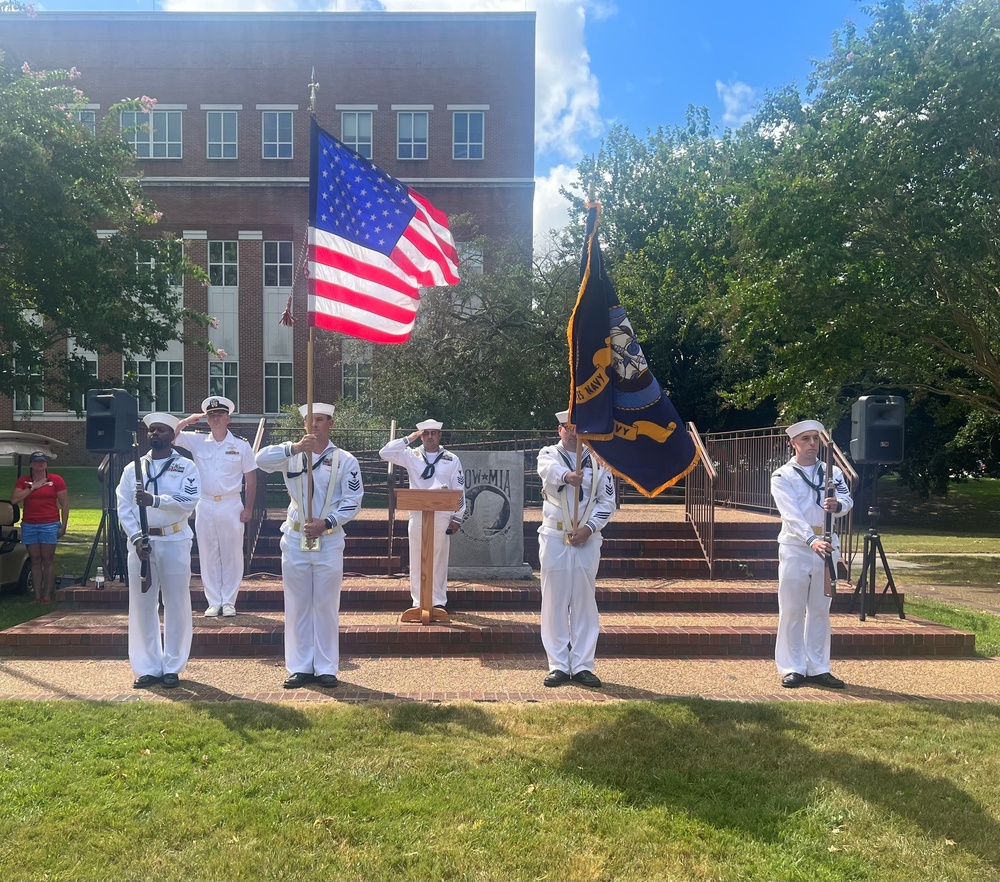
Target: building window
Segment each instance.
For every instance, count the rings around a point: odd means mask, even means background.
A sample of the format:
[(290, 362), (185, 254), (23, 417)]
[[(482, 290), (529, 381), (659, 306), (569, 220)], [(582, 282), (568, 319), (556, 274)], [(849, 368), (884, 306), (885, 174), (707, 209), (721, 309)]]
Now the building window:
[(237, 159), (237, 111), (207, 111), (207, 159)]
[(154, 110), (151, 114), (133, 111), (123, 111), (121, 115), (121, 125), (123, 136), (134, 148), (137, 157), (159, 159), (182, 159), (182, 115), (180, 111), (170, 111)]
[(237, 411), (239, 407), (239, 367), (238, 362), (213, 359), (209, 366), (209, 396), (220, 396), (228, 398), (234, 402)]
[(264, 287), (291, 287), (293, 280), (293, 250), (291, 241), (264, 241)]
[(456, 250), (458, 254), (463, 278), (483, 275), (484, 259), (483, 251), (478, 243), (456, 242)]
[(264, 409), (267, 414), (280, 414), (282, 407), (294, 404), (292, 362), (264, 362)]
[(484, 156), (484, 112), (455, 112), (453, 116), (453, 159), (462, 159), (481, 160)]
[(291, 111), (262, 111), (263, 159), (290, 159), (293, 155), (293, 115)]
[(372, 365), (373, 347), (371, 343), (355, 339), (343, 339), (342, 348), (342, 397), (347, 400), (353, 400), (360, 403), (370, 403), (370, 385)]
[(96, 112), (93, 110), (79, 110), (75, 112), (77, 120), (87, 128), (92, 135), (96, 134)]
[[(178, 259), (183, 256), (183, 242), (175, 239), (159, 239), (157, 240), (147, 240), (152, 247), (152, 253), (146, 254), (137, 253), (137, 272), (141, 273), (145, 268), (151, 275), (156, 267), (158, 259), (164, 261)], [(183, 273), (170, 273), (167, 278), (168, 284), (173, 288), (183, 288), (184, 280)], [(157, 257), (158, 252), (161, 257)]]
[(342, 115), (341, 126), (341, 139), (344, 144), (367, 159), (371, 160), (373, 156), (372, 141), (372, 112), (344, 111)]
[[(41, 394), (26, 394), (15, 390), (13, 401), (13, 408), (15, 412), (23, 412), (40, 413), (44, 412), (44, 396)], [(37, 372), (33, 372), (29, 375), (36, 378), (42, 375)], [(19, 373), (15, 365), (15, 374)]]
[(397, 159), (428, 159), (428, 112), (398, 112), (397, 121)]
[(211, 240), (208, 244), (209, 279), (211, 285), (216, 286), (237, 287), (239, 283), (238, 264), (239, 256), (239, 243), (235, 240)]
[(134, 364), (138, 380), (138, 409), (143, 412), (160, 411), (178, 413), (184, 412), (183, 389), (183, 361), (144, 361), (140, 360)]

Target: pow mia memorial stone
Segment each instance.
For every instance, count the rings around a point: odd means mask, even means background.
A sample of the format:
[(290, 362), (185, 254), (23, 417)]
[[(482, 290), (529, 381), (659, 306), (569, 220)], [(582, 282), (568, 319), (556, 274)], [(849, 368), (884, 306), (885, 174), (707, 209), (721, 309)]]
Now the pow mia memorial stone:
[(511, 451), (463, 451), (460, 455), (465, 475), (467, 511), (461, 530), (452, 537), (448, 574), (450, 579), (469, 580), (486, 578), (497, 579), (531, 579), (532, 573), (530, 565), (524, 561), (523, 517), (524, 453)]

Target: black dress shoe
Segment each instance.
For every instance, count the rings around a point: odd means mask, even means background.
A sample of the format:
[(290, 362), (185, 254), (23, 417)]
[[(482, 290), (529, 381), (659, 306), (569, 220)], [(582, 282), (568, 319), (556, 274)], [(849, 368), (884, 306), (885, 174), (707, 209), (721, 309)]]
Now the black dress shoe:
[(157, 685), (161, 682), (161, 678), (153, 675), (142, 675), (133, 681), (133, 689), (139, 689), (148, 688), (152, 686)]
[(298, 672), (292, 674), (283, 681), (283, 688), (290, 689), (299, 688), (313, 681), (314, 677), (312, 673)]
[(587, 687), (596, 688), (601, 686), (602, 682), (597, 675), (590, 671), (585, 670), (576, 673), (572, 676), (572, 680), (578, 684)]
[(803, 674), (796, 672), (792, 672), (782, 676), (781, 685), (786, 688), (796, 688), (804, 684), (807, 678)]
[(812, 676), (806, 678), (810, 683), (821, 686), (834, 689), (843, 689), (846, 683), (829, 672), (821, 674)]
[(179, 684), (179, 676), (175, 673), (168, 673), (163, 675), (162, 682), (164, 688), (176, 688)]
[(549, 673), (543, 680), (543, 685), (547, 687), (556, 687), (571, 680), (570, 675), (561, 670), (556, 670)]
[(333, 674), (323, 674), (316, 676), (315, 680), (319, 686), (327, 688), (334, 688), (338, 686), (339, 682), (337, 676)]

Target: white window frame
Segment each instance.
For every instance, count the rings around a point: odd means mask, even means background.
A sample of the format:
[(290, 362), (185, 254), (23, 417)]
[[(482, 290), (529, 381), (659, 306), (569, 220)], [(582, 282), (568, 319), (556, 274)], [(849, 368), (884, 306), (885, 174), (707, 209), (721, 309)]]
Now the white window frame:
[[(208, 240), (208, 268), (210, 283), (213, 287), (228, 287), (235, 288), (239, 286), (239, 240)], [(231, 250), (229, 246), (235, 249), (235, 259), (229, 259)], [(230, 276), (230, 270), (236, 275)]]
[[(406, 109), (397, 111), (397, 159), (424, 161), (429, 158), (429, 112), (425, 110)], [(415, 132), (415, 125), (418, 118), (422, 118), (424, 131), (422, 141)], [(404, 127), (409, 130), (408, 137), (404, 139)], [(421, 147), (424, 155), (414, 155), (420, 152)]]
[[(183, 160), (183, 108), (156, 108), (150, 114), (140, 111), (121, 111), (121, 127), (124, 138), (132, 145), (138, 159), (165, 160)], [(176, 127), (173, 138), (171, 130)]]
[[(294, 158), (294, 114), (292, 110), (282, 109), (263, 109), (261, 113), (262, 158), (266, 160), (289, 160)], [(273, 119), (274, 132), (272, 139), (268, 139), (268, 119)], [(281, 124), (282, 120), (287, 121), (287, 139), (282, 138)], [(281, 155), (283, 147), (287, 147), (287, 155)], [(268, 154), (270, 147), (273, 155)]]
[[(174, 359), (158, 359), (153, 361), (145, 360), (130, 360), (138, 381), (137, 399), (140, 412), (148, 413), (156, 411), (184, 413), (184, 360)], [(165, 388), (161, 390), (156, 387), (161, 384), (165, 384)], [(162, 400), (162, 392), (165, 392), (166, 401)]]
[[(233, 109), (211, 109), (206, 111), (206, 158), (210, 160), (231, 160), (238, 159), (238, 111)], [(213, 119), (219, 130), (218, 137), (213, 140)], [(213, 156), (213, 147), (216, 152)]]
[[(475, 161), (484, 159), (485, 147), (485, 113), (481, 110), (463, 110), (453, 111), (453, 159), (463, 161)], [(478, 117), (480, 121), (480, 139), (474, 142), (471, 138), (471, 121), (473, 117)], [(460, 118), (464, 118), (465, 124), (465, 139), (460, 141), (458, 131)], [(472, 155), (477, 147), (479, 155)], [(465, 155), (460, 155), (463, 151)]]
[[(293, 243), (288, 240), (265, 240), (263, 244), (263, 270), (264, 288), (282, 288), (291, 289), (294, 278), (294, 250)], [(269, 269), (274, 272), (276, 281), (271, 284), (268, 280)], [(287, 255), (287, 261), (281, 258)], [(283, 254), (286, 250), (288, 255)]]
[(236, 410), (239, 411), (239, 361), (230, 359), (222, 360), (212, 357), (209, 363), (209, 377), (208, 396), (219, 396), (228, 398), (233, 401)]
[[(347, 146), (370, 161), (373, 157), (373, 114), (371, 110), (343, 110), (341, 114), (341, 141)], [(367, 124), (367, 136), (363, 137), (362, 129), (364, 120)], [(349, 128), (353, 128), (353, 132), (349, 132)]]
[[(264, 414), (280, 414), (283, 406), (294, 404), (294, 367), (292, 361), (282, 360), (264, 362)], [(268, 397), (275, 399), (276, 409), (268, 409)], [(287, 400), (283, 400), (282, 388), (285, 384), (287, 389)], [(274, 392), (269, 395), (268, 388), (269, 384), (274, 386)]]

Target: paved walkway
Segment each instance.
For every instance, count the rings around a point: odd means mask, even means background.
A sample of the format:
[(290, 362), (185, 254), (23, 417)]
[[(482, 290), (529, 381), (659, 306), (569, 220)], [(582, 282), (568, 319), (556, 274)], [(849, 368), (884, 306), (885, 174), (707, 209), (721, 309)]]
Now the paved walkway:
[(889, 701), (922, 700), (1000, 701), (1000, 659), (920, 659), (834, 660), (834, 672), (849, 683), (843, 692), (807, 687), (791, 690), (781, 688), (772, 660), (598, 658), (597, 671), (606, 684), (600, 690), (569, 686), (552, 689), (540, 685), (545, 672), (544, 657), (416, 657), (344, 658), (340, 687), (328, 691), (315, 686), (287, 692), (280, 687), (286, 674), (280, 659), (192, 659), (178, 689), (133, 690), (131, 669), (123, 660), (0, 660), (0, 699), (133, 701), (150, 700), (215, 701), (233, 700), (356, 703), (376, 700), (514, 702), (651, 700), (685, 697), (748, 701)]

